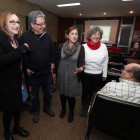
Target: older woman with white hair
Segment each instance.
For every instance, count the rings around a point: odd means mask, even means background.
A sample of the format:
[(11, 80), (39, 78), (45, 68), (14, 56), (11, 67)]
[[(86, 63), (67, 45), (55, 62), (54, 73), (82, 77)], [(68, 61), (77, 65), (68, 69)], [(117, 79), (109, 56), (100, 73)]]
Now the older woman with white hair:
[(82, 108), (79, 115), (82, 116), (87, 116), (88, 102), (90, 99), (90, 98), (94, 91), (96, 91), (99, 85), (102, 80), (105, 81), (107, 77), (107, 71), (108, 57), (108, 53), (106, 45), (100, 42), (101, 38), (102, 40), (103, 30), (98, 27), (93, 27), (89, 29), (87, 33), (86, 38), (89, 41), (85, 44), (83, 44), (85, 51), (85, 67), (84, 71), (82, 75), (82, 84), (83, 88), (82, 103)]

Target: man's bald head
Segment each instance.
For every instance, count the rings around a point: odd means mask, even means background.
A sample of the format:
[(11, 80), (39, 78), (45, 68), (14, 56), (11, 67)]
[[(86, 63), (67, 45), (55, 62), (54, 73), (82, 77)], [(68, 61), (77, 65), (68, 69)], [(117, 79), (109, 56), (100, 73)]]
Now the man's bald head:
[(133, 72), (133, 77), (131, 78), (133, 78), (135, 82), (140, 82), (140, 65), (135, 63), (131, 63), (127, 65), (126, 64), (127, 70), (128, 68), (131, 72), (132, 74)]

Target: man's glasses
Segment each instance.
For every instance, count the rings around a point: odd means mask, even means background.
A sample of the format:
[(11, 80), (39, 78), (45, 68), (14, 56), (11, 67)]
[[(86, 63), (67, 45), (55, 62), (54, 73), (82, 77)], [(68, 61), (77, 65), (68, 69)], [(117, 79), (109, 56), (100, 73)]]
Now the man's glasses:
[(46, 23), (42, 23), (40, 24), (34, 23), (39, 26), (46, 25)]
[(16, 23), (21, 26), (21, 22), (17, 21), (18, 22), (14, 21), (8, 21), (12, 24), (10, 25), (16, 25)]
[(124, 66), (121, 70), (123, 70), (121, 71), (125, 70), (129, 73), (133, 72), (130, 70), (126, 70)]

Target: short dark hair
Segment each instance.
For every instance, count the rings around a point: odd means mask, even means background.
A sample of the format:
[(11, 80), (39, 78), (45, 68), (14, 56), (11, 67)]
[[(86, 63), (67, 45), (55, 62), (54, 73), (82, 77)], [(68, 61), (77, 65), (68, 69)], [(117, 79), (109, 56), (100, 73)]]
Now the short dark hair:
[(133, 66), (131, 70), (131, 71), (133, 74), (134, 79), (138, 82), (140, 82), (140, 67), (136, 66)]
[(78, 32), (78, 28), (76, 26), (72, 26), (67, 30), (67, 34), (68, 36), (71, 31), (76, 29)]

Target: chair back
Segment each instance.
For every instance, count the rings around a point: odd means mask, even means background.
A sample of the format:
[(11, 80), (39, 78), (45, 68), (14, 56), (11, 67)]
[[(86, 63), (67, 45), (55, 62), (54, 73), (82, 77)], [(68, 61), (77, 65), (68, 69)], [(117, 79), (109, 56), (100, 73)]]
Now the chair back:
[(129, 140), (138, 140), (140, 136), (139, 132), (140, 130), (140, 105), (138, 104), (133, 103), (125, 101), (120, 100), (106, 96), (101, 94), (97, 94), (96, 98), (89, 110), (88, 115), (88, 125), (95, 126), (120, 138), (126, 139)]
[(126, 53), (120, 53), (119, 56), (123, 56), (121, 55), (126, 56), (132, 56), (130, 54)]
[(115, 57), (115, 55), (110, 57), (109, 62), (122, 63), (123, 63), (124, 59), (123, 57), (119, 56), (116, 55)]

